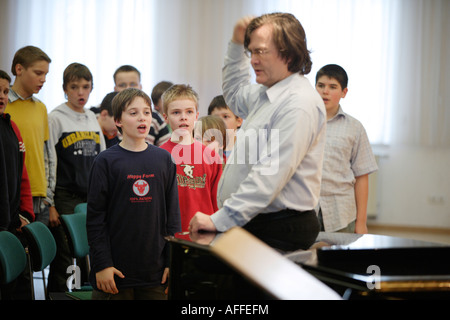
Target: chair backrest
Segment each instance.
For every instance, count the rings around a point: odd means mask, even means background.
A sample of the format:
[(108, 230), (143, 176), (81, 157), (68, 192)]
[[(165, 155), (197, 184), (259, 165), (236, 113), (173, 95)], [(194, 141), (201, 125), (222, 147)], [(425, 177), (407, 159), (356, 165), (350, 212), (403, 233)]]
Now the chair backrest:
[(62, 223), (68, 237), (69, 242), (69, 246), (71, 250), (73, 257), (78, 258), (82, 258), (87, 256), (89, 252), (89, 248), (87, 236), (86, 223), (86, 213), (75, 213), (73, 214), (65, 214), (61, 215)]
[(42, 223), (38, 221), (29, 224), (23, 227), (22, 229), (28, 243), (29, 252), (31, 259), (31, 263), (33, 271), (41, 271), (45, 269), (52, 262), (56, 255), (56, 243), (54, 238), (48, 227)]
[(13, 281), (23, 272), (26, 266), (26, 262), (27, 260), (25, 251), (23, 246), (20, 241), (16, 236), (11, 233), (7, 231), (2, 231), (0, 234), (0, 283), (5, 284), (11, 283)]
[(87, 211), (87, 203), (79, 203), (79, 204), (75, 206), (74, 211), (76, 213), (86, 213)]

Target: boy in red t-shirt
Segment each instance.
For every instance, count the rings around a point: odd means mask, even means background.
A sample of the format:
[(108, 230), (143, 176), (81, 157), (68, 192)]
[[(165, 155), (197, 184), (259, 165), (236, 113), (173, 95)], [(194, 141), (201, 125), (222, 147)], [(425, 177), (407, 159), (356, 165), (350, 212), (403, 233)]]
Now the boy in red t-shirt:
[(173, 131), (170, 140), (160, 147), (170, 152), (177, 166), (177, 177), (180, 209), (181, 217), (182, 231), (188, 231), (189, 223), (192, 217), (199, 211), (208, 214), (212, 214), (218, 210), (217, 205), (217, 188), (222, 172), (222, 160), (212, 149), (208, 148), (198, 141), (194, 141), (193, 136), (194, 124), (198, 117), (198, 95), (189, 85), (175, 85), (166, 90), (162, 97), (163, 105), (163, 114), (165, 121), (169, 124)]

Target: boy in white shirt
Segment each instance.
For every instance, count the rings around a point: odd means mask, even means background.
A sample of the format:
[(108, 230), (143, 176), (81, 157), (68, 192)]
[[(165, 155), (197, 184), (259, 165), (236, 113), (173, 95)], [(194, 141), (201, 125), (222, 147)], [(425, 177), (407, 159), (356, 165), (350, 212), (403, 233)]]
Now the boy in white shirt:
[(322, 231), (333, 232), (337, 231), (363, 234), (367, 233), (368, 176), (378, 169), (365, 129), (358, 120), (343, 112), (339, 101), (345, 97), (348, 91), (348, 76), (344, 69), (337, 65), (326, 65), (317, 72), (316, 79), (316, 89), (323, 99), (327, 113), (327, 128), (320, 202), (319, 218)]

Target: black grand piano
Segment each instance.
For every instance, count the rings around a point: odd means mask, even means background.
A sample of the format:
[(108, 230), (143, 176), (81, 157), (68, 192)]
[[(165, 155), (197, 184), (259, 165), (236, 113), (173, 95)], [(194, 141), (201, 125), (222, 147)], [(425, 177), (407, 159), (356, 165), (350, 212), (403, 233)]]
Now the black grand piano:
[(291, 252), (271, 247), (241, 228), (234, 228), (224, 233), (201, 233), (195, 234), (181, 233), (169, 238), (171, 250), (170, 283), (169, 299), (180, 300), (249, 300), (272, 299), (285, 300), (318, 299), (450, 299), (450, 246), (441, 244), (381, 235), (364, 235), (320, 232), (315, 244), (308, 250), (300, 250)]

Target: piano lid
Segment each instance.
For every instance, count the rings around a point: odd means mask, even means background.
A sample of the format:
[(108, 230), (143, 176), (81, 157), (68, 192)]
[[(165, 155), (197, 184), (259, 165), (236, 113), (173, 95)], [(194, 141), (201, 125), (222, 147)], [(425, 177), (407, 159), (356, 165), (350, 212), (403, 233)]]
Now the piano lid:
[(317, 261), (318, 265), (340, 269), (344, 269), (353, 272), (365, 273), (368, 266), (375, 265), (382, 267), (385, 273), (394, 274), (448, 274), (450, 269), (450, 245), (389, 236), (365, 234), (367, 235), (328, 233), (320, 233), (317, 240), (328, 244), (317, 249)]

